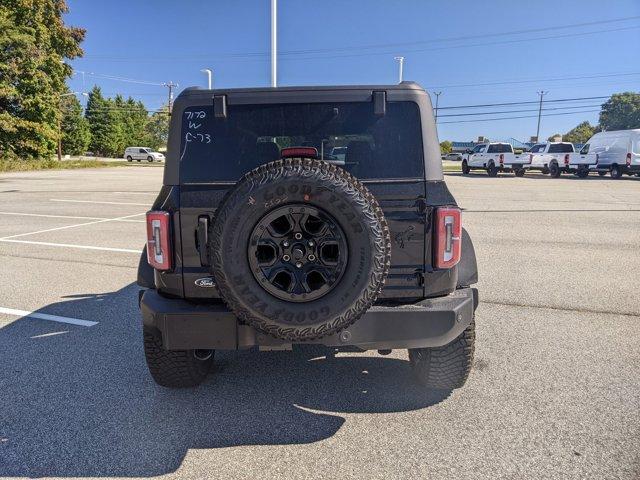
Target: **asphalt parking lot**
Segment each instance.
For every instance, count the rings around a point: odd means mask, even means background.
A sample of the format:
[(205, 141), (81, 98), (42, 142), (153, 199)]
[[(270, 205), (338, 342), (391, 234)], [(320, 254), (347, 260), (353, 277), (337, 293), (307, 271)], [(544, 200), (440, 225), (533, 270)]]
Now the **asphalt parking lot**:
[(640, 179), (557, 179), (527, 174), (526, 178), (447, 175), (447, 184), (465, 210), (463, 221), (475, 243), (479, 263), (481, 304), (477, 312), (477, 348), (474, 368), (466, 386), (447, 397), (422, 392), (411, 383), (406, 351), (383, 357), (374, 352), (328, 354), (322, 351), (220, 353), (216, 370), (200, 388), (173, 392), (154, 385), (143, 359), (135, 280), (137, 261), (145, 238), (143, 218), (161, 183), (162, 168), (131, 167), (7, 174), (0, 175), (0, 357), (0, 477), (144, 477), (167, 475), (183, 478), (564, 478), (635, 479), (640, 473)]

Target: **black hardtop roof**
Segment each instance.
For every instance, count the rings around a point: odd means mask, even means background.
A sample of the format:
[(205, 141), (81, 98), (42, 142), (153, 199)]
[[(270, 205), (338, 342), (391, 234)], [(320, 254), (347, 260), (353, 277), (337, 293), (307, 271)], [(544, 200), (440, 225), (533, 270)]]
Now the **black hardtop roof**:
[(398, 84), (384, 85), (347, 85), (325, 86), (293, 86), (271, 87), (238, 88), (220, 89), (205, 89), (195, 86), (184, 89), (177, 97), (187, 96), (214, 95), (241, 93), (262, 93), (266, 94), (273, 93), (314, 91), (313, 92), (323, 91), (321, 92), (342, 91), (372, 91), (376, 90), (393, 91), (413, 91), (417, 93), (426, 93), (426, 90), (417, 83), (410, 81), (404, 81)]

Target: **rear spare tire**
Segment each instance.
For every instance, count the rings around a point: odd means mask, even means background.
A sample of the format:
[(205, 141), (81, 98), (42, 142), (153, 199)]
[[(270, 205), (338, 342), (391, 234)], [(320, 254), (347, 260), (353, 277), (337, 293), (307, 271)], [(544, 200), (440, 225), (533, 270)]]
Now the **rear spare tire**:
[(390, 237), (387, 223), (376, 200), (363, 184), (341, 168), (323, 161), (303, 159), (288, 159), (268, 163), (246, 174), (222, 201), (210, 230), (210, 246), (212, 254), (212, 271), (222, 298), (240, 320), (269, 335), (292, 341), (312, 340), (339, 332), (355, 322), (374, 302), (382, 289), (390, 267)]

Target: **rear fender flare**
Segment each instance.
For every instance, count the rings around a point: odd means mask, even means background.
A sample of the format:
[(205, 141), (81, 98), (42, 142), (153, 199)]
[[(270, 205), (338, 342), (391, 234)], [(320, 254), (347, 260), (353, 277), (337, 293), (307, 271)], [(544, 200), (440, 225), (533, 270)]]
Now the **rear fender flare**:
[(457, 287), (467, 287), (478, 282), (478, 272), (475, 251), (471, 238), (467, 231), (463, 227), (462, 232), (461, 259), (457, 266), (458, 272), (458, 276)]
[(147, 249), (146, 244), (142, 251), (138, 266), (137, 283), (139, 287), (155, 289), (154, 270), (148, 262), (147, 257)]

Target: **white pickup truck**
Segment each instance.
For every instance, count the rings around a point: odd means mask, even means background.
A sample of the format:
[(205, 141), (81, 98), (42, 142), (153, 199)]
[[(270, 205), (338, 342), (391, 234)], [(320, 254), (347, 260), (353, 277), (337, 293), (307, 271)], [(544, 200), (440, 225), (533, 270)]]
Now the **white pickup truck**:
[(568, 142), (551, 142), (533, 145), (527, 154), (531, 157), (528, 164), (525, 168), (529, 170), (538, 170), (545, 174), (549, 174), (554, 178), (560, 177), (562, 173), (573, 173), (582, 178), (588, 177), (589, 169), (594, 169), (598, 161), (598, 155), (594, 153), (579, 153), (575, 152), (573, 144)]
[(508, 143), (491, 142), (476, 145), (472, 150), (468, 150), (463, 157), (462, 164), (462, 172), (465, 176), (472, 170), (485, 170), (489, 176), (495, 177), (500, 172), (513, 172), (516, 176), (520, 177), (524, 175), (526, 166), (529, 162), (529, 156), (524, 154), (515, 154), (512, 145)]

